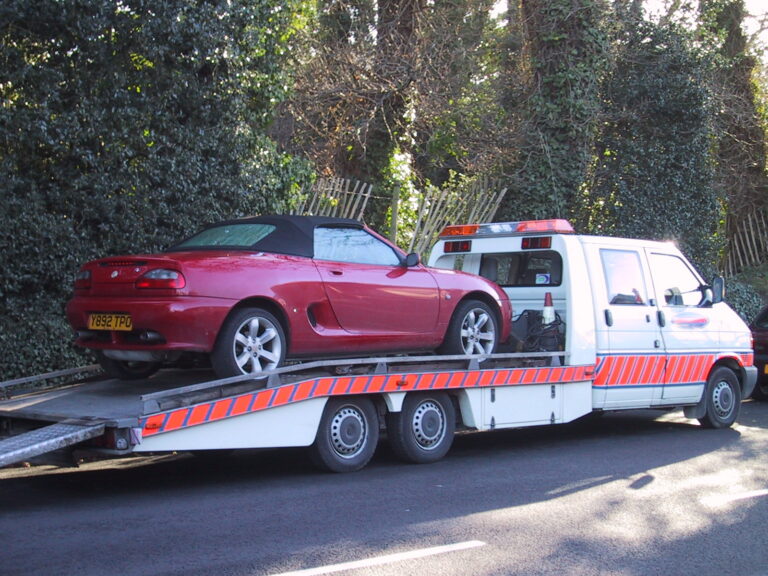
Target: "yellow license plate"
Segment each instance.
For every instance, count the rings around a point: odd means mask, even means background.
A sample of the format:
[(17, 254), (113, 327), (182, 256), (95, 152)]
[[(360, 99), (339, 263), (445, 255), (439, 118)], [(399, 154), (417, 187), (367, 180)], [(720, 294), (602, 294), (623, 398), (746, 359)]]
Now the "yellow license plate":
[(132, 330), (132, 320), (130, 314), (100, 313), (94, 313), (89, 315), (88, 324), (88, 328), (94, 330), (103, 330), (126, 331)]
[(767, 364), (765, 365), (764, 366), (764, 374), (768, 374), (768, 364)]

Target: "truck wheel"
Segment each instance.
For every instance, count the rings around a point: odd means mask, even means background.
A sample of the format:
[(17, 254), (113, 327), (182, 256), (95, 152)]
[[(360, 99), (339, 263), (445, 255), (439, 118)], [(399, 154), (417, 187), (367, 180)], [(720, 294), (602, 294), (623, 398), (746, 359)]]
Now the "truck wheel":
[(138, 380), (148, 378), (159, 370), (161, 366), (160, 362), (129, 361), (117, 360), (106, 357), (100, 350), (96, 354), (98, 363), (107, 375), (113, 378), (124, 380)]
[(280, 366), (284, 360), (287, 347), (286, 337), (282, 325), (273, 314), (261, 308), (245, 308), (235, 312), (225, 322), (218, 336), (211, 359), (214, 370), (220, 378), (224, 378), (246, 374), (253, 374), (266, 370), (271, 370)]
[(726, 428), (731, 426), (735, 421), (739, 413), (741, 401), (741, 389), (737, 378), (733, 371), (724, 367), (718, 367), (711, 374), (706, 385), (705, 392), (706, 411), (703, 417), (698, 420), (706, 428)]
[(410, 394), (405, 398), (401, 412), (389, 413), (387, 429), (389, 441), (393, 451), (400, 459), (414, 463), (431, 463), (443, 458), (450, 448), (454, 437), (456, 416), (454, 407), (449, 397), (443, 393)]
[(483, 354), (491, 354), (496, 348), (498, 341), (498, 337), (496, 316), (488, 305), (483, 302), (474, 300), (467, 300), (458, 305), (451, 319), (445, 339), (440, 351), (446, 354), (464, 354), (468, 355)]
[(379, 425), (377, 411), (372, 401), (366, 398), (332, 398), (326, 404), (315, 441), (310, 449), (310, 455), (315, 465), (324, 470), (332, 472), (350, 472), (362, 469), (372, 458), (376, 449), (379, 437)]

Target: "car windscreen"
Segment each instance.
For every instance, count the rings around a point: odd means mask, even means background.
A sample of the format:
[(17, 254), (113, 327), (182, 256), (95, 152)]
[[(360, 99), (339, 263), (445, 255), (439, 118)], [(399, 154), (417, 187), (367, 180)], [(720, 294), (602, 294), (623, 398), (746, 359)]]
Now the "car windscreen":
[(171, 250), (211, 248), (232, 248), (249, 249), (265, 238), (275, 230), (276, 226), (264, 223), (229, 223), (223, 225), (215, 226), (205, 229), (191, 237), (174, 246)]

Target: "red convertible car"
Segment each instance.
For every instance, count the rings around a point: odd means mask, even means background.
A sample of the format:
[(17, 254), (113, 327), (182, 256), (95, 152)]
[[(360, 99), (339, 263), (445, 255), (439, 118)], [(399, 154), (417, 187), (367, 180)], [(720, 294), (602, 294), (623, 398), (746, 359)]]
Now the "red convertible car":
[(387, 353), (438, 351), (448, 354), (486, 354), (508, 338), (511, 322), (511, 306), (505, 293), (495, 284), (477, 276), (425, 267), (416, 254), (406, 254), (358, 221), (325, 217), (261, 216), (213, 224), (161, 254), (111, 257), (89, 262), (77, 273), (74, 296), (67, 304), (67, 319), (76, 332), (78, 345), (94, 350), (107, 374), (123, 379), (146, 378), (162, 365), (189, 353), (207, 353), (219, 378), (247, 374), (280, 366), (287, 358), (350, 357)]

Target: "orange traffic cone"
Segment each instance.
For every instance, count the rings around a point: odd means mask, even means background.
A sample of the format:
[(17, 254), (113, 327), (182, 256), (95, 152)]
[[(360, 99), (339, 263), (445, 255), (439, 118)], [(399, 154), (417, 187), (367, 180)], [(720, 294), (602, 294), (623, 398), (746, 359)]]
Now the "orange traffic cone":
[(552, 295), (550, 292), (546, 292), (545, 295), (544, 305), (542, 313), (542, 324), (547, 325), (553, 323), (555, 320), (555, 311), (554, 311)]

